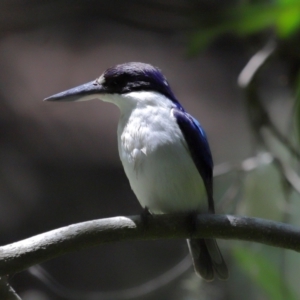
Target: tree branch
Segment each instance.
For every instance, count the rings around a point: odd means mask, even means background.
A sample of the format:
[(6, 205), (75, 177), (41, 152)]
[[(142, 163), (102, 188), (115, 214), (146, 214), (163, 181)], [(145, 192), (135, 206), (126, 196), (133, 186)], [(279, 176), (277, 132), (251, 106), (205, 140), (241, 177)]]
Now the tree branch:
[(24, 240), (0, 247), (0, 276), (11, 274), (24, 270), (34, 265), (59, 256), (65, 254), (101, 244), (123, 241), (161, 239), (169, 239), (194, 237), (232, 239), (251, 241), (288, 249), (300, 252), (300, 229), (287, 224), (256, 218), (241, 217), (226, 215), (220, 215), (202, 214), (198, 216), (198, 226), (191, 236), (190, 230), (189, 215), (185, 214), (176, 214), (171, 215), (155, 215), (148, 218), (145, 225), (140, 216), (122, 217), (116, 217), (96, 220), (75, 224), (50, 231)]

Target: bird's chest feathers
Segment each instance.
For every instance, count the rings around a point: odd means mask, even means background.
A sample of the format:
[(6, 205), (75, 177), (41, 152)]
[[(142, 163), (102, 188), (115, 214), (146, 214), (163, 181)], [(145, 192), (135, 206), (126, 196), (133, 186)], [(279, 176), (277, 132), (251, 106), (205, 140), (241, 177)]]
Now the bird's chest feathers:
[(125, 169), (126, 173), (131, 172), (137, 173), (142, 171), (145, 163), (155, 156), (159, 159), (166, 153), (167, 149), (177, 143), (182, 143), (182, 136), (175, 119), (172, 114), (171, 109), (165, 108), (161, 108), (147, 107), (149, 108), (137, 109), (126, 116), (126, 114), (121, 116), (118, 128), (118, 141), (120, 157)]
[(132, 189), (143, 207), (148, 207), (152, 213), (168, 213), (185, 210), (192, 210), (199, 209), (204, 192), (203, 182), (197, 169), (191, 157), (186, 143), (182, 133), (172, 113), (172, 108), (153, 108), (146, 110), (135, 110), (130, 114), (121, 116), (118, 128), (118, 141), (120, 157), (126, 174), (129, 180)]

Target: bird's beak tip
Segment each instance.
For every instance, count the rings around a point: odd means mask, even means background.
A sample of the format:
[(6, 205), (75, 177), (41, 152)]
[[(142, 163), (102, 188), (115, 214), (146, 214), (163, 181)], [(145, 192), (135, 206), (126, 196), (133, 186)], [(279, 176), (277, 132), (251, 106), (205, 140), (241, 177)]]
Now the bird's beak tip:
[(43, 99), (43, 102), (53, 102), (59, 100), (61, 100), (56, 97), (55, 96), (57, 95), (53, 95), (48, 97), (47, 97)]

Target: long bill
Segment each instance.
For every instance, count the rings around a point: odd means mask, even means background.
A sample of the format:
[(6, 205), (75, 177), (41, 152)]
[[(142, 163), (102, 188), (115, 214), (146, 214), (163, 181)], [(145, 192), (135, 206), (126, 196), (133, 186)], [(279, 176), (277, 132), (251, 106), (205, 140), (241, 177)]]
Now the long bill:
[(70, 89), (56, 94), (51, 96), (44, 99), (44, 101), (85, 101), (97, 98), (96, 94), (104, 94), (103, 87), (97, 80), (95, 80), (84, 84)]

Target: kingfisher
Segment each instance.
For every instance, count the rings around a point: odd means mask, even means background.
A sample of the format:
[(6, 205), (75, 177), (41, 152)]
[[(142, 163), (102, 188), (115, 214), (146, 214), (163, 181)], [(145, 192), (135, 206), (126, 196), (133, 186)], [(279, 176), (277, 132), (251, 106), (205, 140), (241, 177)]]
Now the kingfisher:
[[(44, 99), (46, 101), (82, 101), (97, 99), (117, 105), (121, 111), (117, 131), (119, 155), (131, 187), (142, 207), (152, 214), (165, 214), (187, 212), (196, 214), (202, 212), (215, 213), (213, 195), (213, 161), (206, 134), (200, 124), (195, 118), (188, 114), (172, 92), (169, 82), (159, 69), (149, 64), (138, 62), (129, 62), (108, 68), (100, 77), (92, 81)], [(215, 275), (224, 280), (228, 278), (228, 269), (215, 239), (189, 238), (187, 242), (192, 258), (196, 274), (208, 281), (214, 280)]]

